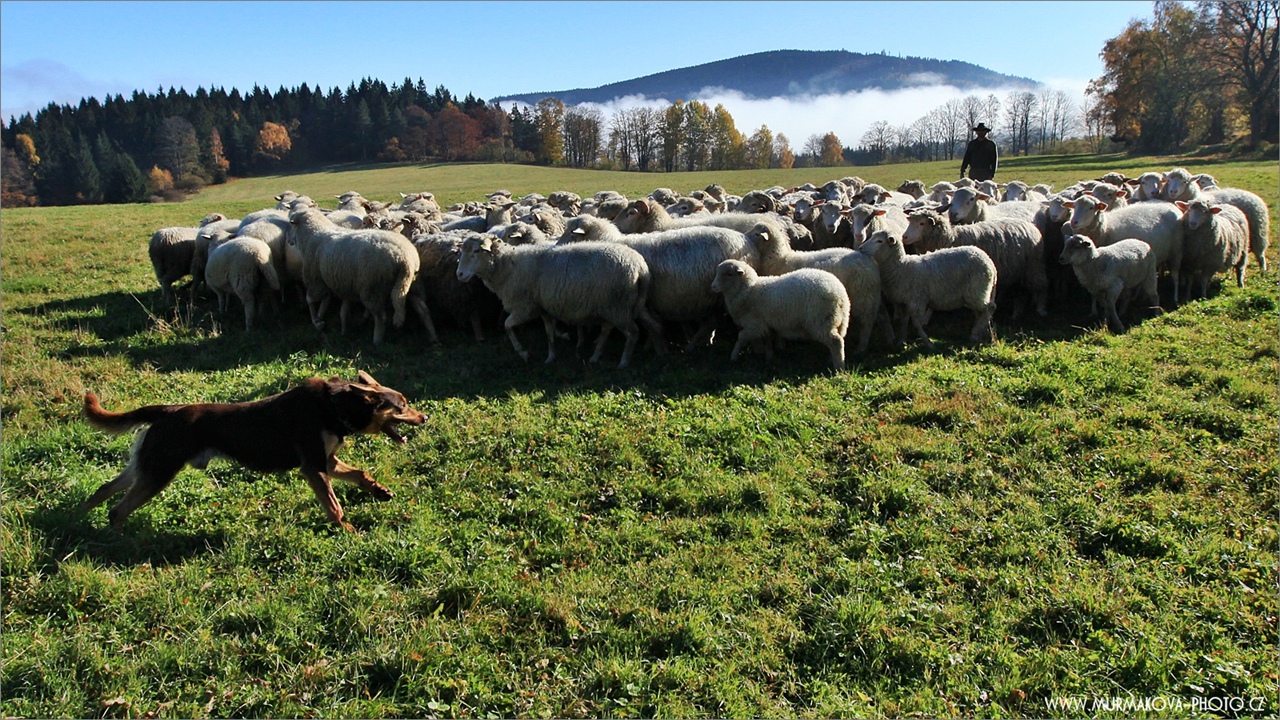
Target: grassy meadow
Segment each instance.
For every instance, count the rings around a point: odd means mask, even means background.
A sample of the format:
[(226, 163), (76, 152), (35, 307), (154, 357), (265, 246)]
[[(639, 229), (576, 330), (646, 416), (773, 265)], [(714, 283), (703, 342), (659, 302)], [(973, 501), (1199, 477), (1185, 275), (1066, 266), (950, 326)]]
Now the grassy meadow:
[[(770, 367), (756, 354), (730, 364), (731, 326), (709, 348), (659, 357), (641, 347), (631, 368), (617, 371), (618, 341), (596, 368), (564, 340), (556, 364), (542, 365), (541, 326), (522, 329), (534, 360), (522, 363), (496, 328), (483, 345), (438, 317), (443, 347), (432, 347), (413, 318), (375, 349), (369, 325), (319, 334), (296, 303), (245, 332), (239, 307), (220, 317), (212, 298), (166, 308), (146, 256), (154, 229), (260, 209), (285, 188), (326, 200), (350, 188), (376, 200), (429, 189), (446, 205), (495, 190), (647, 193), (660, 184), (687, 192), (718, 181), (731, 192), (856, 175), (894, 188), (903, 179), (953, 179), (956, 162), (861, 168), (646, 174), (489, 165), (363, 167), (227, 182), (180, 204), (5, 210), (1, 216), (3, 296), (0, 713), (7, 717), (771, 717), (1276, 715), (1278, 669), (1277, 400), (1280, 372), (1274, 228), (1268, 276), (1252, 265), (1245, 289), (1220, 275), (1211, 294), (1112, 336), (1087, 316), (1088, 301), (1073, 297), (1044, 318), (997, 315), (997, 343), (967, 347), (968, 317), (940, 313), (930, 328), (940, 351), (888, 347), (878, 331), (862, 365), (833, 374), (821, 347), (792, 343)], [(224, 462), (187, 470), (115, 533), (101, 508), (79, 517), (75, 506), (123, 467), (132, 440), (94, 431), (78, 415), (89, 388), (113, 411), (153, 403), (238, 401), (282, 391), (313, 375), (353, 377), (363, 368), (430, 416), (402, 447), (369, 435), (350, 439), (341, 455), (397, 494), (383, 504), (340, 482), (334, 488), (358, 534), (334, 529), (298, 474), (258, 475)], [(1132, 175), (1181, 165), (1278, 200), (1276, 161), (1108, 157), (1009, 158), (1000, 177), (1066, 185), (1116, 168)], [(1156, 710), (1071, 707), (1070, 701), (1164, 698)]]

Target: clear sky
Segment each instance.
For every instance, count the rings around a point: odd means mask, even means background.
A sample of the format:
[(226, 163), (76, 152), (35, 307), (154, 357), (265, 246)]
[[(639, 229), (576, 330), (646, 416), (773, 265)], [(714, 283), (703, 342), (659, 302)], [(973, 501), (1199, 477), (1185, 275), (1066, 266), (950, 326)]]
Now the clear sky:
[[(367, 76), (395, 85), (407, 77), (485, 99), (508, 94), (590, 87), (756, 52), (787, 49), (881, 52), (969, 62), (1002, 73), (1030, 78), (1079, 95), (1087, 82), (1103, 73), (1098, 55), (1104, 42), (1120, 33), (1130, 20), (1152, 17), (1151, 2), (897, 2), (890, 0), (839, 2), (305, 2), (48, 2), (4, 0), (0, 3), (0, 118), (37, 111), (51, 102), (76, 104), (83, 97), (182, 87), (269, 88), (309, 86), (343, 89)], [(839, 117), (879, 112), (894, 124), (910, 122), (956, 93), (938, 92), (898, 96), (866, 94), (859, 103), (832, 102), (796, 105), (723, 101), (746, 134), (763, 122), (801, 142), (811, 133), (833, 129), (850, 145), (861, 123), (835, 127)]]

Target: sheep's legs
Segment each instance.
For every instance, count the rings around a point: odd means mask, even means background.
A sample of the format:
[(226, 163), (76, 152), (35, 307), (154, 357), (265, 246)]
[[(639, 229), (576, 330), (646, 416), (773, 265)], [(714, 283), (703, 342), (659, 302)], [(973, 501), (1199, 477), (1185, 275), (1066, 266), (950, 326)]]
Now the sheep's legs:
[(413, 309), (421, 321), (428, 334), (430, 341), (434, 344), (440, 344), (429, 310), (424, 298), (415, 294), (409, 296), (409, 301)]
[[(384, 341), (387, 322), (387, 314), (384, 308), (369, 309), (373, 316), (374, 326), (373, 344), (376, 346), (382, 345)], [(347, 304), (344, 302), (344, 309)]]
[(843, 370), (845, 365), (844, 338), (839, 334), (833, 332), (826, 342), (830, 352), (834, 370), (839, 371)]
[(634, 350), (639, 338), (639, 327), (634, 320), (628, 319), (617, 328), (625, 335), (625, 341), (621, 359), (618, 368), (623, 369), (629, 366)]
[(256, 315), (256, 301), (253, 293), (249, 293), (241, 299), (244, 308), (245, 324), (246, 331), (252, 331), (253, 327), (253, 322)]
[(504, 328), (512, 344), (513, 348), (522, 359), (526, 361), (529, 359), (529, 352), (523, 347), (513, 329), (524, 323), (534, 319), (537, 316), (524, 316), (514, 313), (510, 313), (504, 322)]
[(614, 326), (605, 322), (601, 327), (598, 337), (596, 341), (593, 353), (588, 361), (593, 364), (598, 363), (602, 357), (605, 345), (610, 333)]

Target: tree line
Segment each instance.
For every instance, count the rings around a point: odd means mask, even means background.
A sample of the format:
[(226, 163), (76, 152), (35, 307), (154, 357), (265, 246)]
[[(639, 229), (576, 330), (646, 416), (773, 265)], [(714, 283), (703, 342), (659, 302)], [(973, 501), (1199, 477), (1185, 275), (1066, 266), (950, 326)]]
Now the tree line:
[(616, 110), (610, 118), (591, 105), (567, 106), (555, 98), (509, 109), (468, 96), (459, 99), (442, 85), (430, 90), (421, 78), (390, 85), (368, 77), (344, 90), (301, 87), (277, 90), (171, 89), (81, 100), (77, 106), (51, 104), (35, 114), (13, 118), (1, 128), (0, 203), (7, 207), (174, 199), (225, 179), (348, 162), (511, 162), (652, 172), (797, 167), (956, 159), (977, 121), (1000, 122), (995, 136), (1005, 154), (1100, 151), (1117, 148), (1150, 154), (1245, 137), (1251, 146), (1276, 141), (1280, 117), (1277, 100), (1277, 0), (1201, 0), (1193, 5), (1157, 0), (1152, 21), (1135, 21), (1103, 48), (1105, 75), (1092, 81), (1080, 105), (1062, 91), (1012, 92), (1005, 98), (971, 96), (947, 102), (907, 125), (874, 122), (853, 148), (844, 147), (834, 132), (811, 135), (797, 150), (786, 136), (763, 125), (748, 133), (739, 130), (727, 108), (694, 100)]

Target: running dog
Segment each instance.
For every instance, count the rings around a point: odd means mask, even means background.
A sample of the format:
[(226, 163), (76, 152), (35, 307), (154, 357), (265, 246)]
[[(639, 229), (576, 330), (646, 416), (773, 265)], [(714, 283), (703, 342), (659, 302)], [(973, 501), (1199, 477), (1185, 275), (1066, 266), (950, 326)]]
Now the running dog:
[(298, 468), (333, 523), (353, 532), (332, 490), (331, 477), (356, 484), (381, 501), (389, 500), (393, 494), (364, 471), (345, 464), (335, 454), (347, 435), (380, 433), (401, 444), (406, 441), (394, 428), (399, 423), (420, 426), (426, 415), (410, 407), (405, 397), (361, 370), (356, 381), (314, 378), (285, 392), (256, 401), (224, 404), (214, 403), (146, 406), (124, 413), (106, 411), (92, 392), (85, 392), (84, 413), (91, 426), (116, 435), (143, 425), (149, 425), (135, 440), (128, 464), (116, 478), (104, 484), (80, 508), (85, 512), (124, 490), (125, 496), (107, 513), (111, 527), (120, 528), (131, 513), (152, 499), (168, 485), (185, 464), (204, 470), (211, 458), (228, 458), (258, 472), (277, 472)]

